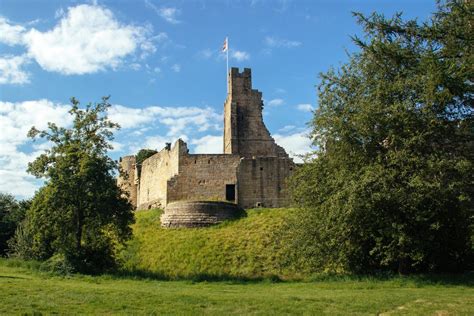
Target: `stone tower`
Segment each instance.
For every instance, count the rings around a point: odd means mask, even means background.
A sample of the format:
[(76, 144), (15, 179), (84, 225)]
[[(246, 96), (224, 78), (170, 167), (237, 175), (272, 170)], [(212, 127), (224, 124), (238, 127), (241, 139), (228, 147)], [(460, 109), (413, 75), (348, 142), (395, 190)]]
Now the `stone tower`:
[(136, 156), (124, 156), (126, 157), (121, 157), (119, 163), (122, 174), (117, 178), (117, 184), (121, 189), (125, 191), (130, 202), (135, 209), (137, 206), (137, 186), (136, 181), (137, 183), (136, 175), (137, 177), (136, 170), (137, 172), (136, 165)]
[(288, 157), (284, 149), (275, 143), (264, 123), (262, 114), (263, 106), (262, 93), (256, 89), (252, 89), (251, 74), (251, 69), (246, 68), (240, 73), (238, 68), (231, 68), (228, 77), (228, 83), (229, 91), (224, 106), (224, 153), (240, 155), (242, 157), (250, 158), (255, 157)]

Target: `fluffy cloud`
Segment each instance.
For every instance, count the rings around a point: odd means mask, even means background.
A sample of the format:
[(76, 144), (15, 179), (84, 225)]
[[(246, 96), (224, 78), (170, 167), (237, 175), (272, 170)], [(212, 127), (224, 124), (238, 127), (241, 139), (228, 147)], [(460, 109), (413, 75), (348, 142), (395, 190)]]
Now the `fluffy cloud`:
[(190, 133), (194, 131), (204, 132), (210, 129), (219, 130), (222, 119), (222, 116), (209, 107), (204, 108), (194, 107), (171, 107), (151, 106), (143, 108), (133, 108), (120, 105), (114, 105), (109, 111), (109, 118), (113, 121), (119, 123), (123, 129), (140, 128), (147, 124), (154, 124), (159, 123), (168, 129), (167, 135), (170, 137), (175, 137), (185, 133)]
[(244, 51), (235, 50), (231, 50), (230, 53), (230, 57), (240, 62), (240, 61), (244, 61), (250, 59), (250, 54)]
[(287, 48), (292, 48), (300, 46), (302, 43), (298, 41), (294, 41), (286, 39), (276, 37), (267, 36), (264, 40), (265, 45), (266, 45), (271, 48), (278, 48), (282, 47)]
[(296, 106), (298, 110), (305, 112), (309, 112), (313, 111), (313, 106), (310, 104), (299, 104)]
[(114, 17), (111, 11), (103, 7), (92, 5), (80, 5), (69, 8), (67, 13), (52, 30), (43, 33), (33, 28), (24, 35), (24, 41), (27, 46), (29, 55), (34, 58), (43, 69), (68, 75), (92, 73), (109, 68), (115, 69), (121, 64), (126, 56), (132, 54), (140, 47), (152, 52), (151, 43), (146, 39), (150, 31), (142, 27), (121, 24)]
[[(18, 196), (26, 197), (31, 196), (39, 186), (41, 182), (26, 173), (27, 163), (32, 161), (50, 145), (40, 141), (33, 143), (26, 136), (29, 129), (34, 126), (41, 130), (47, 128), (47, 122), (53, 122), (60, 126), (70, 126), (72, 122), (69, 113), (70, 105), (56, 104), (48, 100), (36, 100), (21, 102), (0, 102), (0, 125), (2, 129), (0, 136), (0, 192), (9, 192)], [(222, 115), (211, 108), (187, 107), (170, 107), (152, 106), (141, 108), (135, 108), (118, 105), (113, 105), (109, 110), (109, 118), (121, 125), (123, 129), (116, 134), (117, 138), (112, 144), (114, 148), (111, 154), (135, 153), (140, 149), (145, 147), (159, 149), (163, 148), (166, 142), (174, 142), (179, 138), (188, 141), (188, 135), (197, 135), (204, 132), (221, 130)], [(205, 145), (205, 138), (200, 141), (194, 141), (190, 144), (195, 144), (200, 148)]]
[(3, 43), (11, 46), (21, 44), (23, 41), (23, 36), (26, 29), (22, 26), (18, 25), (13, 25), (5, 18), (0, 16), (0, 43)]
[(311, 149), (311, 141), (308, 137), (306, 132), (300, 132), (291, 134), (288, 135), (276, 134), (273, 136), (275, 140), (278, 144), (286, 149), (290, 156), (294, 158), (295, 162), (302, 162), (301, 155), (307, 154)]
[(38, 100), (14, 103), (8, 102), (0, 102), (0, 125), (2, 129), (0, 136), (0, 192), (8, 192), (18, 196), (25, 197), (31, 196), (38, 187), (39, 182), (33, 177), (26, 173), (27, 164), (35, 159), (45, 148), (45, 143), (37, 143), (27, 152), (22, 148), (27, 142), (27, 132), (33, 125), (39, 129), (45, 129), (47, 126), (47, 122), (54, 122), (65, 127), (71, 123), (70, 117), (68, 113), (69, 107), (64, 105), (56, 105), (47, 100)]
[(217, 136), (207, 135), (205, 136), (197, 139), (193, 139), (191, 142), (192, 145), (195, 145), (194, 152), (198, 154), (202, 153), (211, 154), (222, 154), (223, 152), (223, 136)]
[(29, 59), (24, 55), (20, 56), (10, 56), (0, 57), (0, 84), (24, 84), (29, 82), (29, 77), (30, 77), (29, 73), (23, 70), (22, 67), (29, 62)]
[(271, 106), (279, 106), (284, 104), (284, 100), (279, 98), (275, 98), (277, 99), (273, 99), (269, 101), (268, 100), (268, 105)]

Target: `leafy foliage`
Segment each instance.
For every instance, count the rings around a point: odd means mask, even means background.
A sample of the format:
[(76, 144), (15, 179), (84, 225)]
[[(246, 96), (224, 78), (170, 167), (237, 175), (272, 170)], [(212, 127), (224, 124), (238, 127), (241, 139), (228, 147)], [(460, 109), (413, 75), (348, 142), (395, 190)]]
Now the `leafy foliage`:
[(137, 165), (141, 165), (143, 161), (155, 154), (158, 152), (156, 150), (148, 149), (142, 149), (137, 153), (136, 158), (136, 163)]
[(136, 164), (138, 173), (138, 177), (140, 177), (142, 166), (143, 161), (155, 154), (157, 153), (157, 151), (152, 149), (142, 149), (137, 153), (136, 158)]
[(473, 199), (474, 195), (474, 120), (473, 97), (474, 59), (473, 4), (465, 1), (450, 1), (440, 7), (431, 22), (421, 24), (413, 20), (404, 22), (399, 14), (390, 19), (378, 14), (366, 17), (361, 14), (355, 14), (367, 34), (364, 39), (354, 38), (361, 50), (337, 71), (333, 70), (321, 75), (322, 81), (319, 87), (319, 107), (312, 122), (312, 139), (317, 147), (316, 158), (301, 168), (292, 180), (293, 195), (297, 204), (301, 207), (300, 220), (295, 226), (297, 246), (303, 251), (313, 267), (317, 269), (363, 271), (378, 269), (398, 270), (399, 272), (460, 270), (465, 267), (472, 252), (470, 237), (474, 215)]
[(118, 168), (117, 163), (107, 156), (107, 150), (112, 148), (109, 141), (113, 139), (112, 130), (118, 128), (118, 125), (109, 121), (106, 115), (107, 108), (109, 107), (108, 98), (103, 98), (101, 103), (87, 105), (85, 109), (80, 109), (78, 101), (73, 98), (70, 113), (74, 118), (73, 125), (70, 129), (59, 127), (52, 123), (48, 123), (48, 130), (39, 131), (33, 127), (28, 134), (33, 138), (38, 136), (52, 142), (53, 146), (29, 165), (28, 171), (38, 177), (46, 178), (46, 185), (37, 192), (28, 211), (26, 220), (18, 231), (15, 243), (16, 254), (23, 257), (44, 260), (55, 256), (55, 262), (63, 259), (67, 261), (64, 265), (70, 265), (78, 271), (89, 272), (99, 272), (114, 266), (114, 248), (131, 237), (131, 230), (129, 226), (133, 221), (132, 207), (117, 186), (114, 173)]
[(25, 215), (27, 209), (29, 205), (29, 201), (17, 201), (12, 195), (0, 193), (0, 256), (5, 256), (8, 252), (8, 242), (14, 235), (15, 231), (17, 227), (23, 219)]

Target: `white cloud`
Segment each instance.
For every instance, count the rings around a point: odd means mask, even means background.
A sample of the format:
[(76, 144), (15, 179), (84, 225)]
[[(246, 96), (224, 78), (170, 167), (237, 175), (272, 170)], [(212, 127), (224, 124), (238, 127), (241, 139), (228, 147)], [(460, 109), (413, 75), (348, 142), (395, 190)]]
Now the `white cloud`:
[(176, 8), (172, 7), (166, 7), (159, 9), (159, 15), (168, 22), (173, 24), (177, 24), (181, 22), (178, 20), (177, 19), (177, 15), (181, 14), (180, 13), (180, 10)]
[(2, 129), (0, 136), (0, 191), (10, 193), (18, 196), (25, 197), (31, 196), (38, 187), (41, 182), (37, 180), (32, 176), (26, 173), (27, 163), (33, 161), (49, 145), (41, 142), (36, 142), (29, 152), (26, 152), (20, 147), (28, 143), (27, 132), (33, 126), (44, 130), (47, 126), (47, 122), (53, 122), (61, 126), (68, 126), (71, 122), (70, 115), (68, 114), (69, 106), (61, 105), (57, 105), (47, 100), (38, 100), (34, 101), (29, 101), (13, 103), (0, 101), (0, 125)]
[(13, 25), (5, 18), (0, 16), (0, 43), (3, 43), (11, 46), (21, 44), (23, 43), (23, 36), (26, 29), (22, 26), (18, 25)]
[(284, 127), (279, 129), (278, 132), (282, 133), (286, 133), (295, 129), (297, 127), (294, 125), (285, 125)]
[(171, 67), (171, 68), (174, 72), (179, 73), (181, 70), (181, 66), (178, 64), (173, 64)]
[(0, 57), (0, 84), (22, 84), (29, 83), (30, 74), (22, 69), (25, 64), (29, 63), (29, 59), (24, 55), (20, 56), (8, 56)]
[(171, 138), (158, 135), (156, 136), (152, 136), (146, 137), (144, 143), (139, 146), (134, 148), (134, 152), (138, 152), (139, 150), (143, 148), (150, 149), (154, 149), (159, 151), (165, 148), (166, 144), (170, 142), (172, 146), (179, 139), (181, 139), (186, 142), (188, 141), (188, 137), (187, 136), (183, 134), (184, 135), (179, 135)]
[(28, 54), (37, 61), (42, 68), (48, 71), (58, 72), (67, 75), (93, 73), (110, 68), (115, 69), (124, 62), (125, 57), (140, 49), (146, 54), (154, 52), (153, 44), (147, 37), (151, 31), (143, 27), (122, 24), (116, 20), (112, 12), (104, 7), (93, 5), (79, 5), (68, 9), (67, 14), (64, 14), (58, 24), (51, 31), (41, 32), (33, 28), (24, 35), (24, 42), (28, 49)]
[[(56, 104), (48, 100), (36, 100), (21, 102), (0, 102), (0, 124), (2, 131), (0, 135), (0, 192), (8, 192), (23, 197), (30, 197), (41, 184), (41, 180), (37, 180), (26, 172), (27, 164), (32, 161), (41, 153), (51, 145), (41, 141), (31, 142), (26, 136), (29, 129), (34, 126), (41, 130), (46, 129), (48, 122), (53, 122), (60, 126), (69, 127), (72, 122), (69, 113), (70, 105)], [(109, 110), (109, 118), (113, 121), (118, 123), (124, 128), (116, 133), (117, 138), (111, 143), (114, 148), (111, 152), (115, 154), (119, 153), (135, 153), (141, 148), (149, 148), (162, 149), (167, 141), (173, 143), (179, 138), (188, 141), (187, 135), (196, 135), (203, 132), (221, 130), (222, 116), (212, 108), (186, 107), (170, 107), (152, 106), (141, 108), (135, 108), (118, 105), (113, 105)], [(203, 141), (195, 140), (196, 145), (204, 145)]]
[(137, 63), (133, 63), (129, 65), (132, 70), (137, 71), (141, 69), (142, 68), (141, 64)]
[[(162, 47), (166, 45), (170, 41), (168, 35), (164, 32), (160, 32), (160, 33), (154, 36), (150, 37), (146, 39), (141, 42), (140, 47), (141, 51), (140, 58), (142, 60), (146, 59), (149, 56), (155, 53), (158, 49), (158, 45), (162, 46)], [(152, 27), (150, 24), (146, 30), (150, 32), (151, 34)]]
[(45, 129), (48, 122), (53, 122), (63, 126), (71, 123), (70, 115), (68, 113), (69, 105), (57, 105), (48, 100), (42, 99), (43, 100), (27, 101), (14, 103), (10, 102), (4, 102), (0, 101), (0, 126), (2, 126), (2, 133), (0, 133), (0, 142), (2, 146), (11, 145), (16, 146), (26, 142), (28, 130), (33, 126), (39, 129)]
[(244, 51), (235, 50), (231, 50), (230, 53), (230, 57), (240, 62), (240, 61), (244, 61), (250, 59), (250, 54)]
[(298, 41), (294, 41), (277, 37), (267, 36), (264, 40), (265, 45), (266, 45), (271, 48), (278, 48), (282, 47), (287, 48), (292, 48), (300, 46), (302, 43)]
[(166, 21), (172, 24), (177, 24), (182, 22), (177, 19), (177, 17), (182, 12), (178, 9), (174, 7), (163, 7), (159, 8), (155, 5), (149, 0), (145, 0), (145, 2), (146, 6), (150, 8), (162, 18)]
[(303, 162), (299, 155), (303, 155), (311, 151), (311, 139), (307, 136), (307, 132), (300, 132), (292, 134), (288, 135), (276, 134), (273, 136), (275, 140), (280, 146), (284, 147), (290, 156), (294, 158), (295, 162)]
[(151, 106), (143, 108), (137, 108), (127, 107), (120, 105), (114, 105), (109, 110), (109, 118), (113, 121), (118, 123), (122, 128), (127, 129), (143, 127), (146, 124), (155, 123), (159, 123), (168, 128), (167, 136), (174, 137), (185, 132), (199, 131), (202, 132), (211, 129), (219, 129), (223, 117), (213, 109), (208, 107), (204, 108), (194, 107), (171, 107)]
[(206, 135), (206, 136), (196, 139), (191, 140), (191, 145), (195, 145), (194, 152), (198, 154), (222, 154), (223, 152), (223, 136), (218, 136)]
[(111, 141), (110, 144), (111, 144), (113, 148), (112, 148), (111, 152), (121, 152), (124, 148), (125, 147), (124, 144), (114, 141)]
[(279, 106), (284, 104), (284, 100), (279, 98), (275, 98), (277, 99), (273, 99), (268, 102), (268, 105), (271, 106)]
[(148, 149), (154, 149), (159, 151), (160, 150), (165, 147), (166, 143), (170, 143), (170, 141), (168, 138), (161, 136), (151, 136), (146, 138), (144, 143), (142, 147)]
[(310, 104), (299, 104), (296, 106), (298, 110), (305, 112), (312, 112), (313, 110), (313, 106)]

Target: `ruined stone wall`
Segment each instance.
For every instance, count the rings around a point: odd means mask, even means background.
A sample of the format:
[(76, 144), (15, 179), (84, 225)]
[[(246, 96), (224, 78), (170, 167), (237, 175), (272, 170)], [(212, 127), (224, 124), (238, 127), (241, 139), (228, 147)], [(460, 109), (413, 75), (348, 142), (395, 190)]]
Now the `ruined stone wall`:
[(164, 207), (167, 202), (167, 181), (179, 172), (179, 156), (187, 153), (187, 149), (186, 145), (182, 140), (178, 140), (170, 150), (164, 149), (144, 161), (141, 166), (140, 181), (138, 191), (138, 209), (146, 209), (152, 207)]
[(168, 203), (173, 201), (186, 200), (205, 200), (226, 201), (226, 184), (237, 184), (237, 169), (240, 161), (240, 157), (236, 155), (216, 154), (193, 154), (191, 155), (183, 155), (180, 157), (179, 170), (179, 174), (174, 176), (168, 181), (167, 194), (167, 199)]
[(117, 180), (117, 184), (122, 190), (126, 192), (129, 200), (135, 209), (137, 205), (137, 192), (136, 175), (136, 171), (135, 166), (136, 160), (135, 156), (125, 156), (121, 157), (119, 162), (120, 168), (123, 174), (119, 176)]
[(286, 182), (287, 178), (293, 173), (295, 166), (292, 160), (287, 158), (267, 157), (262, 157), (254, 159), (243, 159), (240, 164), (238, 171), (238, 205), (244, 208), (263, 207), (281, 207), (288, 206), (289, 202), (289, 197)]
[(271, 136), (263, 121), (262, 111), (263, 107), (262, 93), (258, 90), (252, 89), (251, 74), (251, 70), (246, 67), (241, 74), (238, 68), (232, 68), (229, 75), (229, 92), (224, 107), (224, 153), (238, 154), (248, 158), (261, 156), (268, 157), (288, 157), (283, 148), (277, 145)]

